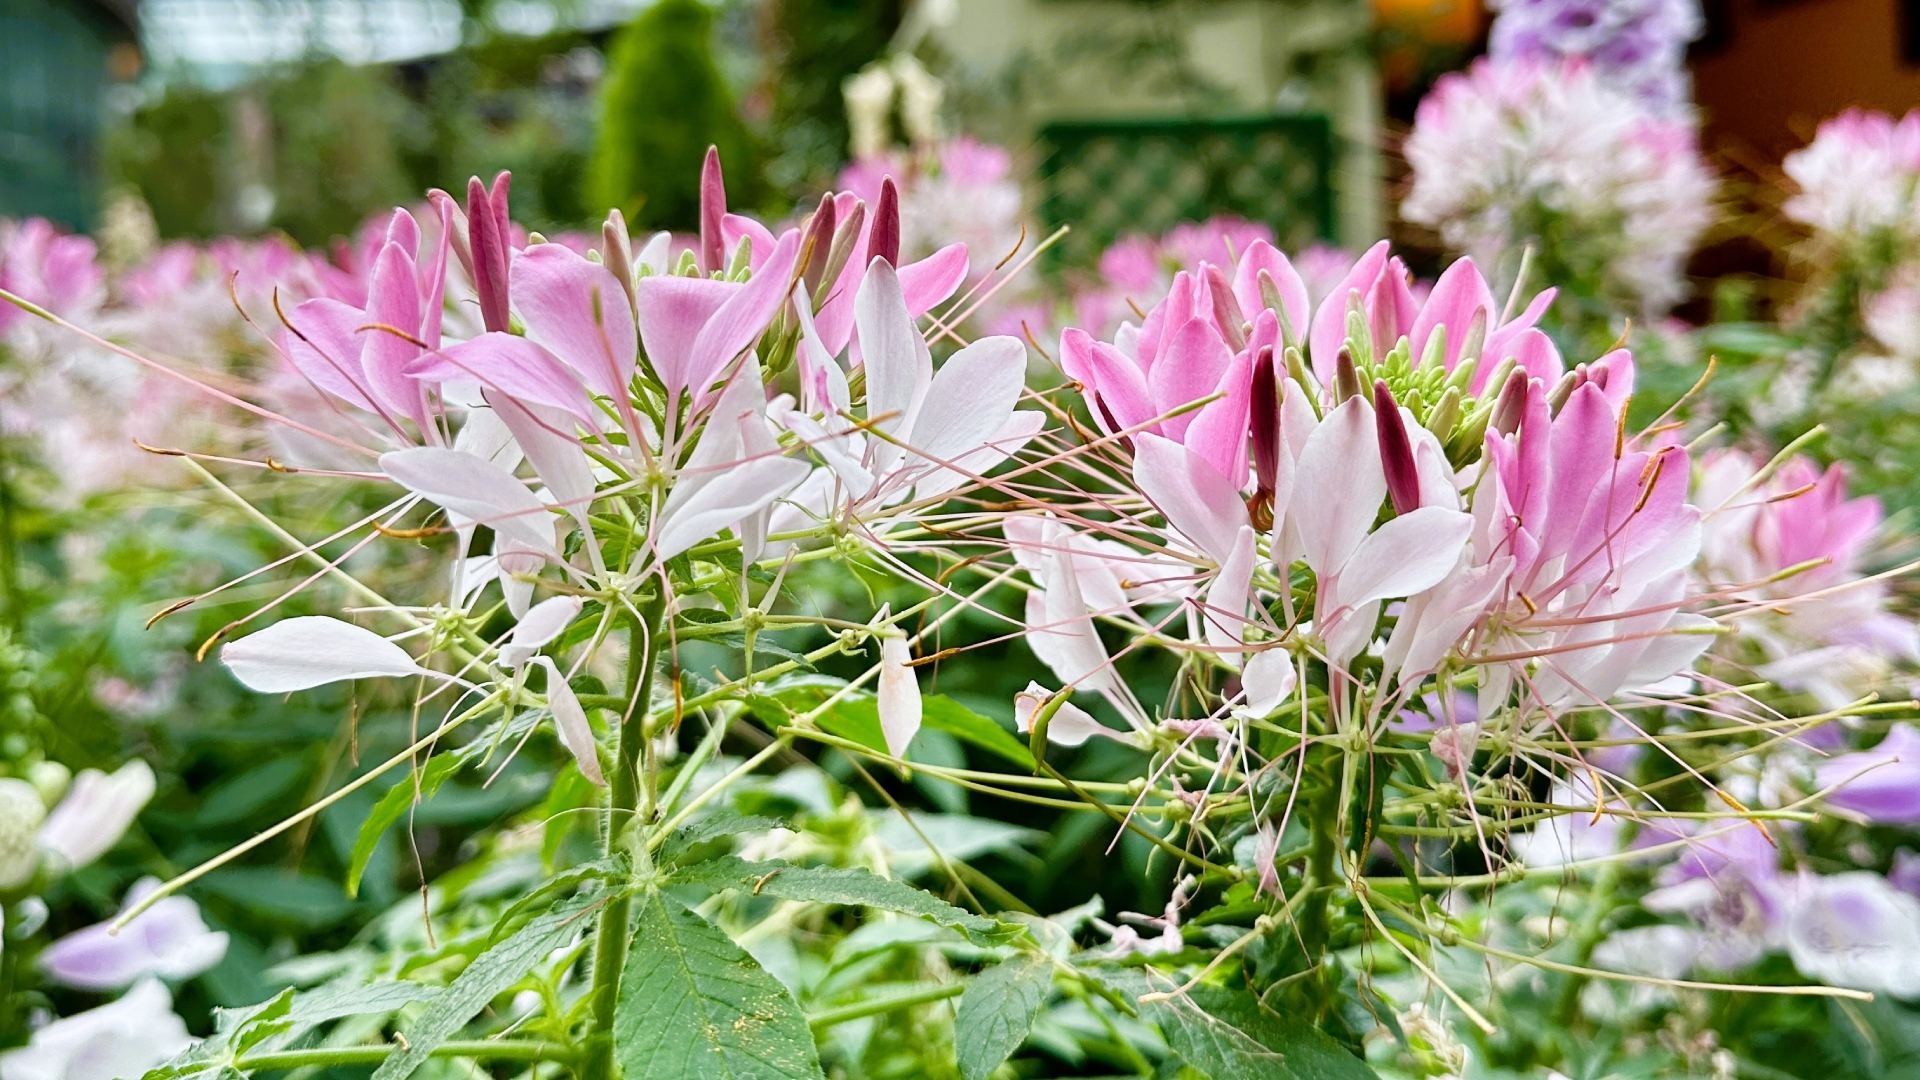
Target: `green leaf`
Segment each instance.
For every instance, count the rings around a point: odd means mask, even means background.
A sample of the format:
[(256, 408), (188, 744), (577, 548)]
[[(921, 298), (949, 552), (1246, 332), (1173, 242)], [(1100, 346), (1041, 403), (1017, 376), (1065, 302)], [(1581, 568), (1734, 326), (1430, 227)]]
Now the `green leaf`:
[(419, 775), (417, 784), (410, 778), (404, 778), (387, 790), (362, 825), (350, 855), (344, 888), (349, 896), (357, 896), (360, 881), (366, 866), (381, 838), (414, 804), (416, 789), (421, 802), (428, 798), (458, 769), (459, 761), (451, 754), (430, 759)]
[(730, 810), (719, 810), (697, 819), (675, 830), (662, 844), (658, 859), (663, 863), (672, 864), (694, 847), (720, 837), (768, 830), (782, 826), (781, 822), (766, 817), (743, 815)]
[(1329, 1036), (1305, 1022), (1264, 1009), (1247, 992), (1200, 986), (1190, 993), (1193, 1003), (1204, 1013), (1231, 1025), (1251, 1036), (1268, 1049), (1281, 1054), (1290, 1073), (1302, 1080), (1379, 1080), (1377, 1074), (1362, 1060), (1349, 1052)]
[(578, 931), (586, 909), (601, 896), (577, 896), (540, 916), (475, 959), (446, 989), (436, 996), (406, 1033), (405, 1050), (388, 1057), (372, 1075), (372, 1080), (406, 1080), (428, 1057), (433, 1050), (457, 1033), (495, 998), (523, 978), (539, 961)]
[(1021, 955), (986, 970), (974, 978), (960, 999), (955, 1026), (955, 1044), (963, 1080), (984, 1080), (1024, 1042), (1051, 987), (1053, 966), (1046, 958)]
[(1019, 933), (1019, 927), (962, 910), (917, 887), (857, 868), (802, 867), (780, 862), (747, 862), (731, 855), (686, 867), (676, 872), (674, 881), (708, 886), (716, 889), (733, 888), (782, 899), (839, 905), (873, 907), (926, 918), (985, 942), (1001, 942)]
[(344, 983), (325, 985), (295, 996), (288, 1016), (297, 1024), (314, 1024), (349, 1017), (393, 1012), (410, 1003), (432, 999), (441, 992), (438, 988), (404, 981), (387, 981), (364, 985)]
[(796, 1080), (823, 1076), (812, 1034), (803, 1013), (786, 989), (720, 930), (667, 895), (654, 893), (641, 905), (627, 964), (621, 979), (613, 1033), (615, 1054), (625, 1076), (638, 1080)]
[(1026, 745), (994, 720), (973, 711), (945, 695), (933, 695), (922, 698), (923, 725), (955, 736), (1000, 756), (1031, 772), (1037, 764)]

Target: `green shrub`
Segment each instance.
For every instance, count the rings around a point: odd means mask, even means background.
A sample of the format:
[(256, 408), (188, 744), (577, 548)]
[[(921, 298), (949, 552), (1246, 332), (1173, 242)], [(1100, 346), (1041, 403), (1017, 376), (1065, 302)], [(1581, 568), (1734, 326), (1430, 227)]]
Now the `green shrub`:
[(732, 200), (741, 207), (758, 205), (763, 192), (756, 149), (711, 54), (712, 14), (700, 0), (659, 0), (618, 34), (611, 48), (597, 142), (585, 180), (588, 206), (620, 207), (637, 226), (690, 230), (698, 227), (700, 171), (707, 145), (718, 146)]

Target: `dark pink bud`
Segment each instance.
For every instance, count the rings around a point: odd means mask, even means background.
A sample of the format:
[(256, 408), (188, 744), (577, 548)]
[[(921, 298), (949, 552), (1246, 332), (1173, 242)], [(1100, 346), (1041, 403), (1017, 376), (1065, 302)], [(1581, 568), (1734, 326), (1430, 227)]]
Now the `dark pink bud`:
[(503, 170), (495, 178), (490, 192), (477, 176), (469, 180), (467, 211), (469, 242), (473, 262), (474, 282), (485, 329), (490, 332), (508, 331), (510, 321), (508, 288), (510, 245), (511, 238), (508, 213), (508, 196), (511, 174)]
[(833, 244), (837, 220), (837, 208), (832, 192), (822, 197), (818, 208), (808, 224), (803, 250), (807, 252), (807, 262), (802, 275), (810, 295), (817, 295)]
[(1206, 263), (1205, 273), (1213, 308), (1212, 315), (1217, 326), (1228, 345), (1236, 353), (1247, 347), (1246, 322), (1229, 283), (1221, 268)]
[(1258, 493), (1271, 495), (1277, 482), (1280, 429), (1279, 397), (1272, 346), (1263, 346), (1258, 353), (1253, 368), (1250, 410), (1250, 430)]
[(727, 212), (724, 183), (717, 147), (710, 145), (703, 165), (700, 193), (700, 238), (699, 263), (701, 271), (708, 274), (723, 271), (726, 265), (726, 254), (721, 222)]
[(1516, 368), (1508, 376), (1490, 416), (1489, 428), (1503, 435), (1511, 435), (1518, 429), (1526, 410), (1528, 392), (1529, 376), (1524, 370)]
[(1374, 399), (1377, 432), (1388, 491), (1396, 513), (1404, 515), (1420, 507), (1419, 481), (1410, 440), (1398, 405), (1384, 380), (1375, 380)]
[(891, 265), (898, 267), (900, 240), (900, 216), (897, 190), (892, 179), (889, 175), (883, 179), (869, 240), (868, 259), (883, 258)]

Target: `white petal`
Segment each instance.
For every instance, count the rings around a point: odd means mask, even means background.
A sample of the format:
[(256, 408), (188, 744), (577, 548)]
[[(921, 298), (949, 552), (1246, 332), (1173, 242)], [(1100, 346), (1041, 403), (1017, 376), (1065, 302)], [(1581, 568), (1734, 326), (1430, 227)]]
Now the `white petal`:
[(909, 665), (912, 657), (905, 637), (889, 636), (881, 641), (881, 663), (877, 691), (877, 705), (881, 727), (889, 752), (896, 758), (903, 756), (922, 723), (922, 701), (916, 675)]
[(1283, 649), (1273, 648), (1253, 654), (1246, 662), (1241, 679), (1246, 698), (1246, 708), (1255, 717), (1268, 717), (1290, 696), (1296, 686), (1297, 672), (1291, 655)]
[[(925, 343), (913, 325), (895, 270), (877, 258), (867, 271), (855, 298), (855, 318), (860, 354), (867, 378), (866, 411), (878, 430), (888, 432), (911, 430), (916, 412), (932, 378), (931, 359)], [(874, 445), (874, 471), (883, 474), (898, 457), (900, 448), (883, 441)]]
[(515, 627), (508, 642), (500, 648), (500, 661), (509, 668), (519, 667), (546, 645), (561, 635), (578, 615), (583, 605), (580, 598), (571, 596), (556, 596), (533, 606)]
[[(1206, 610), (1202, 614), (1207, 642), (1217, 649), (1227, 650), (1237, 647), (1244, 641), (1247, 624), (1246, 614), (1255, 554), (1256, 533), (1250, 525), (1242, 525), (1229, 555), (1223, 562), (1205, 597)], [(1225, 651), (1222, 657), (1237, 664), (1238, 654)]]
[(1134, 476), (1136, 483), (1173, 526), (1216, 562), (1224, 562), (1232, 553), (1241, 528), (1248, 520), (1245, 506), (1233, 484), (1202, 457), (1181, 444), (1151, 433), (1135, 435)]
[(221, 659), (243, 685), (262, 693), (287, 693), (338, 681), (368, 677), (405, 677), (425, 672), (405, 650), (370, 630), (327, 616), (304, 616), (286, 620), (222, 647)]
[(511, 537), (530, 549), (552, 553), (555, 549), (550, 510), (525, 484), (500, 465), (461, 451), (432, 447), (420, 447), (386, 453), (380, 457), (381, 468), (390, 477), (417, 494), (445, 508), (450, 514), (488, 525), (500, 536)]
[(766, 507), (806, 479), (813, 470), (804, 462), (785, 457), (771, 457), (743, 463), (722, 473), (675, 508), (670, 515), (664, 514), (655, 537), (657, 558), (670, 559)]
[(596, 786), (605, 786), (606, 782), (598, 759), (596, 742), (584, 711), (576, 696), (552, 659), (544, 656), (534, 658), (533, 662), (546, 668), (548, 707), (554, 718), (559, 739), (573, 757), (582, 775)]
[[(1121, 736), (1069, 701), (1063, 701), (1047, 723), (1047, 742), (1071, 748), (1081, 745), (1090, 738), (1100, 736), (1122, 740)], [(1054, 694), (1036, 682), (1030, 682), (1027, 688), (1015, 697), (1015, 720), (1017, 729), (1022, 735), (1030, 732), (1033, 717), (1042, 704)]]
[(1341, 607), (1351, 608), (1379, 599), (1410, 596), (1438, 585), (1455, 568), (1472, 527), (1472, 518), (1464, 512), (1437, 507), (1422, 507), (1388, 521), (1362, 541), (1346, 564), (1337, 571), (1337, 595)]
[(1024, 344), (1012, 336), (996, 336), (979, 339), (952, 355), (934, 375), (907, 441), (928, 459), (949, 463), (966, 453), (980, 447), (1007, 423), (1025, 385), (1026, 353)]
[(1355, 396), (1328, 415), (1307, 438), (1299, 457), (1287, 513), (1289, 521), (1296, 524), (1308, 565), (1321, 577), (1336, 573), (1357, 548), (1378, 515), (1386, 489), (1372, 410), (1363, 400)]

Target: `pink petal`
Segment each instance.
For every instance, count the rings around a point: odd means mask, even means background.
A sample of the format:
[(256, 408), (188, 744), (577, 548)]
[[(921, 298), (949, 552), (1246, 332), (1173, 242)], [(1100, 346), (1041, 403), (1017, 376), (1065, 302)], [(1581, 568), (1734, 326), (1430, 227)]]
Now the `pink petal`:
[(1243, 314), (1251, 318), (1267, 307), (1258, 282), (1259, 271), (1266, 270), (1278, 289), (1295, 345), (1304, 342), (1311, 315), (1311, 304), (1305, 283), (1286, 256), (1264, 239), (1254, 241), (1242, 256), (1234, 274), (1232, 289)]
[(381, 250), (372, 276), (364, 326), (370, 327), (362, 341), (360, 363), (367, 383), (375, 399), (395, 416), (405, 416), (426, 427), (426, 413), (419, 382), (405, 374), (406, 365), (421, 353), (421, 347), (408, 338), (416, 334), (421, 322), (420, 302), (414, 260), (396, 243), (390, 242)]
[(491, 332), (436, 352), (423, 354), (404, 369), (410, 375), (433, 382), (476, 381), (484, 388), (530, 403), (562, 409), (591, 426), (595, 412), (576, 374), (545, 349), (528, 338), (505, 333)]
[(911, 316), (917, 319), (952, 295), (965, 278), (969, 267), (968, 249), (964, 243), (956, 243), (940, 249), (926, 258), (900, 267), (898, 274), (906, 305)]
[(714, 384), (729, 364), (760, 337), (789, 293), (800, 240), (799, 230), (787, 230), (763, 268), (716, 310), (693, 342), (688, 378), (696, 409), (704, 405)]
[(720, 222), (726, 260), (731, 260), (743, 237), (750, 239), (749, 268), (757, 272), (774, 250), (776, 243), (774, 235), (766, 226), (751, 218), (734, 214), (725, 214)]
[(1430, 338), (1436, 329), (1444, 327), (1446, 336), (1445, 369), (1450, 372), (1457, 364), (1475, 313), (1484, 312), (1485, 325), (1490, 329), (1498, 322), (1499, 310), (1488, 285), (1470, 258), (1460, 258), (1453, 262), (1439, 277), (1413, 324), (1409, 337), (1414, 363), (1423, 359)]
[(370, 412), (379, 412), (371, 397), (359, 359), (362, 347), (359, 328), (367, 321), (360, 310), (329, 297), (305, 301), (288, 313), (287, 318), (293, 329), (282, 336), (283, 350), (292, 364), (317, 387)]
[(571, 367), (597, 393), (617, 398), (627, 393), (636, 364), (637, 348), (633, 316), (622, 287), (610, 271), (558, 244), (534, 245), (512, 261), (511, 293), (529, 336)]
[(1233, 358), (1216, 389), (1225, 392), (1226, 396), (1202, 408), (1186, 432), (1185, 443), (1231, 482), (1237, 490), (1245, 487), (1249, 476), (1247, 449), (1252, 390), (1252, 359), (1249, 353), (1243, 352)]
[[(1163, 415), (1179, 407), (1206, 398), (1216, 391), (1234, 356), (1209, 320), (1194, 317), (1188, 319), (1170, 338), (1147, 373), (1149, 390), (1156, 415)], [(1180, 439), (1194, 419), (1194, 413), (1190, 411), (1161, 421), (1161, 429), (1172, 438)]]
[(690, 384), (694, 342), (715, 313), (744, 286), (711, 278), (650, 275), (635, 282), (635, 299), (639, 314), (640, 334), (651, 366), (672, 399)]
[(1313, 317), (1310, 337), (1309, 356), (1314, 374), (1323, 386), (1332, 385), (1337, 355), (1346, 338), (1346, 314), (1349, 304), (1349, 293), (1356, 290), (1365, 298), (1385, 267), (1389, 245), (1384, 239), (1368, 250), (1321, 302)]

